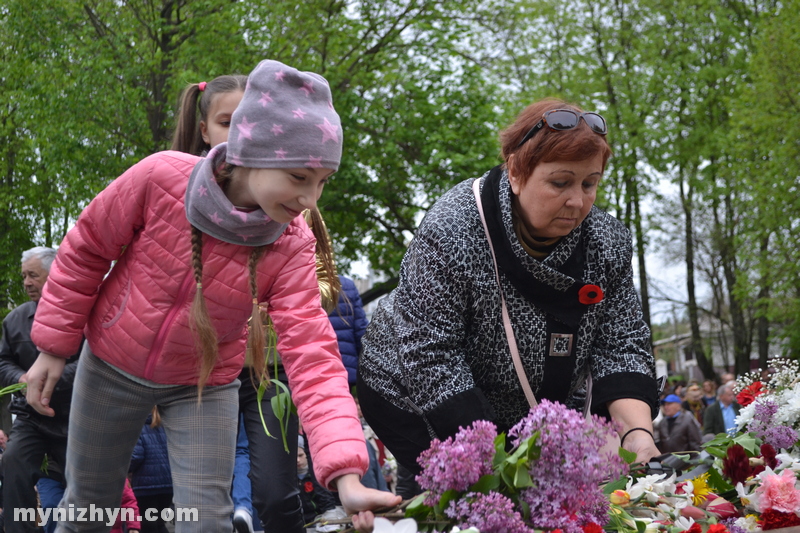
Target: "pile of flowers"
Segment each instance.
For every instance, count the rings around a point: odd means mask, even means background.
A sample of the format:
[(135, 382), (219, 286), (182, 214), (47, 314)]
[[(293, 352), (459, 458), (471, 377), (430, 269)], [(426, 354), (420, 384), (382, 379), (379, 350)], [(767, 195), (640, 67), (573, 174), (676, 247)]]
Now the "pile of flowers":
[(615, 431), (613, 425), (598, 417), (587, 419), (562, 405), (544, 400), (509, 431), (511, 450), (506, 451), (506, 434), (499, 434), (491, 422), (479, 421), (444, 441), (434, 440), (430, 448), (420, 456), (419, 462), (423, 469), (417, 480), (426, 492), (407, 506), (406, 516), (416, 519), (420, 531), (450, 531), (452, 527), (463, 529), (476, 528), (482, 533), (527, 533), (537, 529), (560, 530), (564, 533), (600, 532), (607, 521), (611, 504), (601, 487), (604, 481), (617, 478), (629, 469), (619, 454), (598, 452)]
[[(677, 456), (679, 466), (670, 469), (668, 462), (645, 465), (634, 464), (634, 455), (620, 448), (618, 455), (599, 452), (614, 429), (612, 425), (597, 417), (587, 418), (559, 404), (543, 401), (506, 435), (498, 434), (494, 425), (481, 420), (445, 441), (435, 440), (419, 460), (423, 470), (417, 480), (426, 492), (407, 505), (401, 531), (417, 532), (544, 533), (750, 533), (775, 530), (800, 531), (800, 363), (775, 358), (769, 379), (762, 380), (760, 370), (741, 377), (735, 391), (742, 409), (737, 420), (738, 432), (732, 436), (721, 434), (704, 445), (704, 453), (694, 456)], [(376, 533), (395, 531), (391, 523), (382, 519), (376, 522)]]

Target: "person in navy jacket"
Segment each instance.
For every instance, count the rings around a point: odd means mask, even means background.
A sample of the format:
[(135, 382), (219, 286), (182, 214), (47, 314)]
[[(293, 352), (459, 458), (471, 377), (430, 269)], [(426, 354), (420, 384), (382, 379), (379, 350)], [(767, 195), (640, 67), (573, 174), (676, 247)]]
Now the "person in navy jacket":
[(133, 452), (129, 469), (132, 488), (143, 514), (145, 509), (154, 508), (159, 510), (156, 520), (152, 521), (145, 520), (141, 521), (141, 533), (165, 533), (169, 530), (161, 516), (162, 509), (172, 507), (173, 489), (171, 472), (167, 447), (167, 437), (164, 429), (161, 425), (158, 409), (154, 407), (153, 412), (146, 420)]
[(357, 287), (352, 279), (339, 275), (341, 286), (337, 307), (329, 315), (330, 321), (336, 333), (343, 362), (348, 374), (348, 381), (351, 386), (356, 385), (356, 380), (359, 354), (361, 349), (361, 339), (365, 332), (368, 323)]

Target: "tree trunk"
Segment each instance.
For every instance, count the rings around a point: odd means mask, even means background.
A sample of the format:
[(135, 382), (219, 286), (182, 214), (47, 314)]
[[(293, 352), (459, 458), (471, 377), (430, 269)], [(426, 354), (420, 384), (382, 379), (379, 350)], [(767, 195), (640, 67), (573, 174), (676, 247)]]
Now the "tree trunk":
[[(761, 276), (757, 307), (760, 311), (757, 320), (757, 327), (759, 362), (759, 368), (767, 368), (767, 361), (769, 357), (769, 322), (766, 313), (770, 291), (769, 279), (766, 274)], [(760, 247), (761, 257), (765, 257), (769, 250), (769, 234), (761, 238)]]
[(688, 305), (688, 309), (691, 331), (691, 346), (692, 352), (704, 377), (713, 378), (714, 374), (713, 366), (707, 358), (703, 347), (702, 336), (700, 331), (694, 274), (695, 269), (694, 260), (693, 215), (693, 187), (690, 180), (685, 180), (685, 169), (679, 168), (679, 191), (685, 218), (685, 235)]

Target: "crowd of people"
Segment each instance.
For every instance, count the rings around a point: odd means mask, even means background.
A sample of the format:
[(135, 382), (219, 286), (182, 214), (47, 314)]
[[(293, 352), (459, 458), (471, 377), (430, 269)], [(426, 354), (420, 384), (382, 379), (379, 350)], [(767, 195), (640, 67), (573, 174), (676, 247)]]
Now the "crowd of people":
[[(531, 103), (500, 134), (502, 163), (451, 188), (428, 212), (405, 255), (397, 288), (380, 302), (369, 325), (353, 280), (337, 274), (331, 240), (316, 202), (343, 159), (344, 134), (329, 85), (322, 76), (265, 59), (247, 76), (223, 76), (189, 86), (183, 93), (172, 150), (150, 155), (119, 176), (88, 205), (57, 249), (37, 247), (22, 253), (23, 282), (30, 300), (12, 311), (3, 322), (0, 385), (27, 384), (9, 403), (15, 417), (2, 460), (4, 509), (64, 509), (97, 507), (157, 510), (152, 520), (118, 521), (113, 530), (165, 532), (164, 509), (197, 509), (197, 522), (174, 522), (175, 531), (301, 532), (318, 516), (337, 510), (348, 513), (359, 530), (371, 530), (374, 509), (390, 507), (419, 492), (417, 459), (434, 438), (445, 439), (476, 420), (490, 420), (505, 432), (544, 398), (616, 421), (621, 445), (643, 462), (666, 451), (697, 449), (705, 434), (728, 431), (736, 409), (729, 382), (672, 389), (660, 397), (649, 334), (633, 282), (631, 235), (620, 222), (594, 205), (609, 158), (608, 125), (601, 115), (554, 98)], [(44, 527), (57, 533), (107, 531), (113, 526), (95, 519), (85, 522), (63, 513)], [(39, 520), (5, 513), (6, 532), (39, 532)], [(279, 407), (287, 389), (297, 410)]]
[(734, 434), (737, 427), (735, 419), (739, 413), (740, 407), (736, 401), (734, 392), (735, 378), (732, 373), (724, 373), (720, 376), (722, 384), (718, 387), (715, 380), (707, 379), (701, 385), (694, 381), (687, 383), (678, 379), (672, 386), (664, 391), (660, 400), (661, 410), (654, 423), (656, 427), (656, 443), (661, 453), (697, 452), (701, 450), (701, 445), (721, 433)]

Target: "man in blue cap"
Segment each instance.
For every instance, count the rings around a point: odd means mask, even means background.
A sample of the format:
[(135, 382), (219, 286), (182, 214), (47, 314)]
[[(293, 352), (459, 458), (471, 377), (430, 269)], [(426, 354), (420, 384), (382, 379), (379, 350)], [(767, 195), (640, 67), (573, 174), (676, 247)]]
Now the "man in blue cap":
[(659, 439), (658, 448), (663, 453), (670, 453), (692, 451), (699, 451), (702, 440), (699, 424), (693, 415), (682, 410), (680, 397), (674, 394), (670, 394), (660, 401), (663, 415), (663, 419), (658, 427)]

